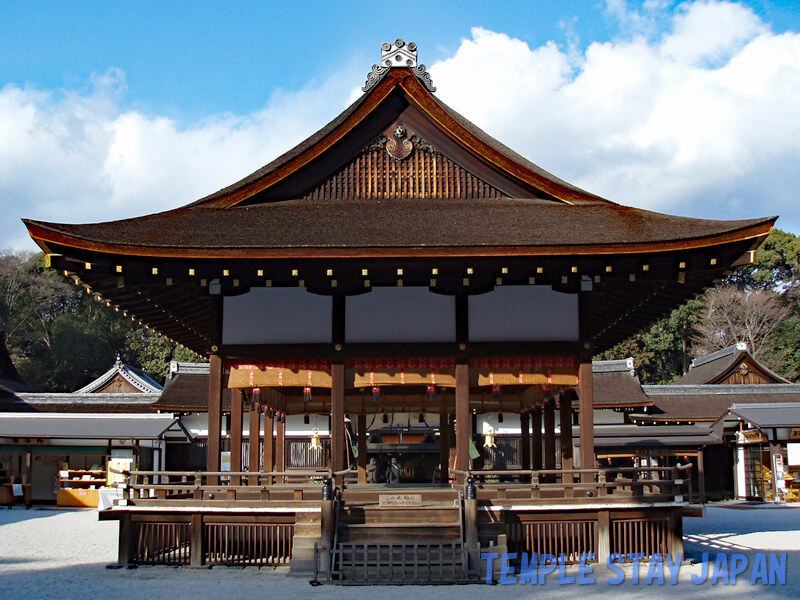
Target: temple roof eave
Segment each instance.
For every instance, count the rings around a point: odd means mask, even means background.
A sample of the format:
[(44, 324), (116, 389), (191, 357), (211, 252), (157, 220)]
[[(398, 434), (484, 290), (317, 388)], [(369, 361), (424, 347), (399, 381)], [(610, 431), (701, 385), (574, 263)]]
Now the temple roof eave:
[[(226, 237), (218, 243), (183, 244), (141, 243), (141, 237), (131, 234), (127, 240), (121, 235), (113, 242), (101, 238), (106, 236), (92, 235), (92, 230), (102, 226), (109, 230), (116, 230), (115, 226), (134, 221), (146, 222), (147, 217), (137, 219), (89, 225), (70, 225), (24, 220), (34, 241), (47, 253), (55, 252), (51, 247), (58, 246), (112, 255), (185, 259), (226, 259), (313, 258), (423, 258), (493, 256), (568, 256), (655, 253), (701, 249), (751, 239), (758, 243), (770, 233), (777, 217), (740, 221), (706, 221), (717, 225), (694, 237), (649, 237), (641, 236), (639, 240), (610, 242), (589, 237), (582, 241), (547, 239), (539, 238), (540, 242), (509, 244), (505, 239), (500, 243), (479, 239), (471, 242), (448, 239), (435, 240), (432, 234), (427, 240), (417, 235), (405, 243), (388, 244), (369, 240), (356, 240), (352, 243), (333, 239), (319, 241), (317, 236), (314, 243), (285, 241), (269, 245), (263, 244), (264, 234), (259, 241), (233, 243), (229, 240), (242, 240), (242, 234)], [(173, 214), (169, 220), (174, 221), (164, 235), (168, 237), (180, 235), (181, 214)], [(680, 231), (679, 224), (690, 224), (699, 220), (674, 217), (669, 232), (674, 235)], [(195, 228), (196, 234), (186, 231), (186, 237), (202, 237), (202, 231)], [(589, 218), (586, 226), (598, 227), (599, 223), (592, 224)], [(214, 219), (204, 218), (207, 228)]]

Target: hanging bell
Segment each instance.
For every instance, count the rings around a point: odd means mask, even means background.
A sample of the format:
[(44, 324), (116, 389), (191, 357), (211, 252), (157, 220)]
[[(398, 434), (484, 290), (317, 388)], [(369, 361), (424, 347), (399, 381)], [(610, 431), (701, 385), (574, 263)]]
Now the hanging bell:
[(316, 426), (312, 431), (312, 434), (310, 443), (310, 447), (315, 450), (321, 449), (321, 444), (320, 439), (319, 430)]
[(495, 438), (495, 434), (494, 429), (490, 426), (487, 431), (484, 435), (484, 441), (483, 448), (496, 448)]
[(310, 417), (308, 414), (304, 414), (303, 421), (304, 424), (307, 425), (310, 423)]

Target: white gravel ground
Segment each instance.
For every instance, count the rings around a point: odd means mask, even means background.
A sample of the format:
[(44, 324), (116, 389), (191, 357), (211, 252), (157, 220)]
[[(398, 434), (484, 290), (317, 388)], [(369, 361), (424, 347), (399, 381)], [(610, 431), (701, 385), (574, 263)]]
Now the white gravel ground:
[(312, 598), (331, 600), (360, 597), (372, 600), (392, 599), (411, 594), (418, 600), (474, 599), (571, 598), (613, 597), (617, 600), (646, 596), (650, 598), (672, 598), (682, 595), (694, 598), (800, 598), (800, 507), (761, 507), (716, 506), (707, 508), (703, 519), (685, 519), (686, 552), (699, 558), (703, 552), (744, 553), (751, 561), (757, 552), (788, 552), (786, 585), (750, 585), (749, 578), (740, 579), (736, 586), (717, 584), (692, 585), (690, 575), (699, 572), (699, 566), (683, 566), (677, 587), (670, 584), (667, 570), (664, 585), (644, 585), (646, 566), (642, 567), (640, 584), (631, 583), (631, 566), (625, 567), (626, 579), (622, 584), (613, 586), (606, 581), (616, 575), (604, 567), (594, 567), (595, 585), (559, 585), (554, 574), (542, 585), (397, 586), (346, 587), (340, 586), (310, 586), (307, 580), (294, 578), (273, 570), (250, 568), (218, 568), (198, 570), (163, 567), (141, 567), (137, 569), (107, 570), (105, 566), (116, 561), (117, 522), (99, 522), (95, 510), (0, 509), (0, 600), (93, 598), (180, 599), (200, 599), (277, 598), (281, 600)]

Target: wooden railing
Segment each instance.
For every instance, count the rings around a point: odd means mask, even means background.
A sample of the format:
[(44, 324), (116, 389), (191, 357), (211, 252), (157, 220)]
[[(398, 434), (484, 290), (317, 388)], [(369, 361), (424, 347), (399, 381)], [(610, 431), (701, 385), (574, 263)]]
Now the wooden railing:
[[(546, 470), (451, 470), (451, 473), (475, 484), (478, 499), (484, 501), (525, 500), (543, 504), (554, 499), (607, 502), (647, 500), (683, 501), (691, 498), (691, 480), (689, 473), (691, 464), (672, 467), (626, 467), (595, 469)], [(322, 487), (327, 480), (344, 481), (355, 472), (348, 470), (335, 473), (329, 470), (293, 470), (289, 471), (253, 472), (126, 471), (123, 498), (126, 504), (168, 500), (201, 501), (218, 501), (321, 500)]]
[(621, 500), (654, 499), (658, 497), (675, 501), (688, 501), (691, 495), (691, 480), (689, 473), (691, 464), (672, 467), (626, 467), (595, 469), (545, 470), (498, 470), (494, 471), (480, 470), (451, 470), (451, 472), (473, 482), (477, 489), (478, 500), (530, 499), (536, 501), (545, 501), (550, 499), (603, 500), (612, 497), (614, 501)]
[(276, 500), (320, 500), (322, 485), (333, 474), (328, 470), (292, 470), (263, 472), (195, 471), (123, 471), (126, 481), (121, 486), (123, 490), (123, 498), (126, 503), (138, 503), (154, 500), (184, 500), (203, 501), (226, 500), (230, 501), (245, 500), (255, 501)]

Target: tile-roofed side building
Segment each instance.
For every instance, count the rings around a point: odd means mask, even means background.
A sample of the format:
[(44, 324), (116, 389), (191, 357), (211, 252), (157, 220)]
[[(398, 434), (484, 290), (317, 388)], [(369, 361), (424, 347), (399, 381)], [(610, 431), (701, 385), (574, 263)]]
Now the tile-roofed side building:
[(713, 422), (725, 415), (731, 403), (776, 403), (795, 402), (800, 400), (800, 384), (793, 384), (773, 372), (758, 361), (750, 354), (746, 344), (739, 343), (700, 358), (694, 359), (688, 373), (671, 385), (643, 385), (642, 390), (655, 404), (645, 412), (637, 412), (630, 417), (640, 423)]
[(673, 384), (678, 385), (717, 384), (753, 384), (776, 383), (790, 383), (788, 380), (773, 372), (753, 357), (746, 343), (737, 343), (708, 355), (693, 359), (688, 372)]
[(732, 403), (773, 403), (796, 402), (800, 400), (800, 384), (708, 384), (706, 385), (682, 385), (642, 386), (642, 390), (654, 404), (646, 413), (637, 412), (631, 415), (631, 419), (639, 423), (713, 422), (725, 414)]
[(78, 394), (109, 393), (146, 393), (157, 394), (163, 389), (161, 385), (140, 369), (128, 365), (122, 362), (118, 355), (114, 364), (107, 372), (73, 393)]
[(154, 413), (152, 405), (156, 403), (160, 396), (160, 392), (94, 393), (29, 393), (17, 392), (0, 399), (0, 412), (41, 412), (64, 413)]
[(639, 408), (653, 405), (653, 401), (642, 390), (641, 384), (635, 370), (633, 358), (619, 360), (593, 361), (592, 365), (593, 379), (593, 397), (595, 409), (604, 408)]
[[(163, 390), (158, 399), (153, 405), (154, 409), (161, 411), (188, 412), (207, 412), (208, 406), (209, 373), (210, 369), (208, 363), (188, 363), (174, 361), (170, 362), (170, 371)], [(223, 394), (223, 409), (230, 410), (230, 390), (226, 390)]]

